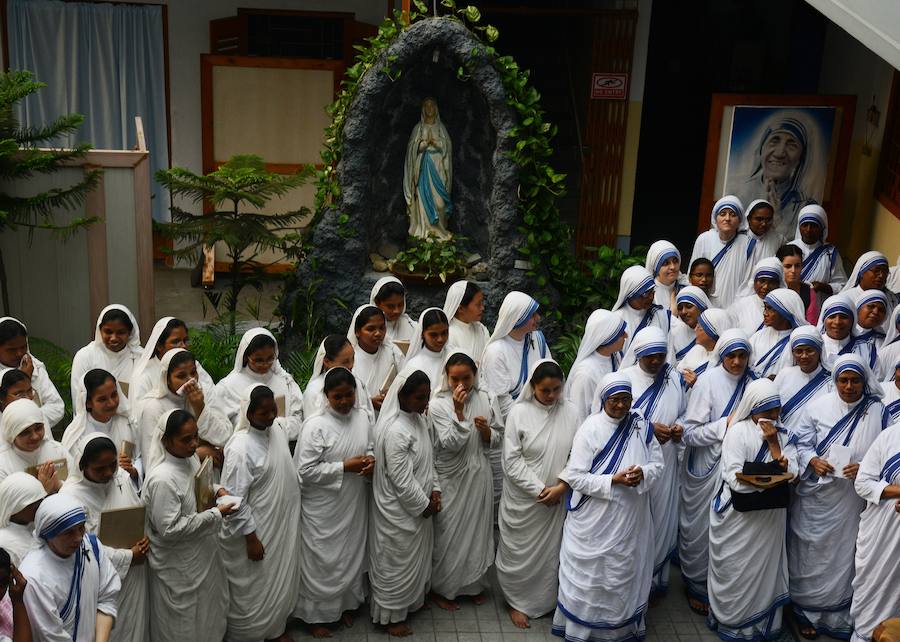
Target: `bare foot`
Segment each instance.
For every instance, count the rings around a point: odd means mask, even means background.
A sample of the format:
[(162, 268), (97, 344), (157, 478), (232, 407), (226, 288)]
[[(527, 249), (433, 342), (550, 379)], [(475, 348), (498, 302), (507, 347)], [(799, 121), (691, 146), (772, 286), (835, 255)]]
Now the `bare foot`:
[(436, 593), (431, 593), (431, 600), (440, 608), (444, 610), (451, 611), (459, 610), (460, 606), (457, 601), (448, 599)]
[(332, 633), (329, 627), (322, 625), (311, 625), (311, 635), (315, 638), (319, 639), (324, 638), (328, 638), (332, 637)]
[(413, 631), (405, 621), (403, 622), (388, 624), (386, 628), (388, 634), (395, 637), (404, 637), (412, 635)]
[[(293, 638), (285, 632), (277, 638), (271, 640), (267, 640), (267, 642), (293, 642)], [(328, 633), (326, 637), (330, 637), (330, 633)]]
[(354, 619), (352, 612), (348, 611), (342, 615), (340, 622), (347, 628), (352, 627)]
[(709, 614), (709, 605), (695, 598), (689, 598), (689, 606), (694, 612), (704, 616)]
[(472, 602), (476, 605), (481, 605), (486, 602), (486, 598), (483, 592), (478, 594), (471, 597)]
[(528, 616), (521, 612), (509, 606), (508, 611), (511, 620), (516, 627), (524, 629), (530, 628), (530, 624)]

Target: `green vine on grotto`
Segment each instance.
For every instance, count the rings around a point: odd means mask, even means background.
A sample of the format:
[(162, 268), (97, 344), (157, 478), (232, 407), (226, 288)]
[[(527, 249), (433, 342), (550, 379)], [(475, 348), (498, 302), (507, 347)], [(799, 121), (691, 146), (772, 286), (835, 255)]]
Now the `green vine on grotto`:
[[(596, 290), (596, 270), (591, 264), (581, 265), (573, 254), (571, 247), (572, 230), (560, 220), (557, 199), (565, 194), (565, 174), (555, 172), (548, 162), (552, 155), (551, 141), (557, 132), (556, 126), (544, 121), (539, 92), (528, 83), (529, 72), (520, 68), (511, 56), (499, 56), (492, 45), (500, 35), (495, 27), (481, 23), (481, 12), (474, 6), (457, 7), (455, 0), (441, 0), (441, 5), (450, 12), (443, 17), (460, 21), (481, 40), (482, 46), (473, 48), (467, 61), (457, 69), (457, 76), (462, 82), (469, 79), (468, 64), (487, 56), (501, 77), (509, 105), (517, 114), (519, 123), (508, 135), (515, 142), (511, 156), (519, 170), (519, 208), (522, 224), (519, 229), (525, 238), (525, 245), (519, 250), (532, 267), (528, 274), (542, 288), (553, 284), (562, 298), (549, 314), (560, 320), (573, 313), (580, 314), (586, 306), (611, 305)], [(327, 207), (339, 201), (341, 192), (336, 173), (336, 166), (341, 157), (343, 128), (347, 112), (356, 95), (359, 80), (374, 67), (396, 81), (402, 72), (393, 66), (397, 56), (382, 55), (406, 27), (398, 10), (380, 25), (376, 35), (367, 39), (367, 45), (355, 45), (357, 52), (356, 63), (347, 69), (338, 97), (328, 110), (333, 121), (326, 130), (324, 147), (321, 156), (325, 167), (317, 172), (316, 215), (311, 226), (317, 225)], [(609, 248), (603, 248), (608, 256), (597, 258), (608, 263), (612, 252), (616, 266), (643, 260)], [(347, 214), (338, 212), (338, 233), (345, 238), (354, 235)], [(428, 8), (421, 0), (414, 0), (414, 8), (410, 13), (410, 24), (427, 16)], [(550, 303), (543, 291), (535, 295), (543, 305)]]

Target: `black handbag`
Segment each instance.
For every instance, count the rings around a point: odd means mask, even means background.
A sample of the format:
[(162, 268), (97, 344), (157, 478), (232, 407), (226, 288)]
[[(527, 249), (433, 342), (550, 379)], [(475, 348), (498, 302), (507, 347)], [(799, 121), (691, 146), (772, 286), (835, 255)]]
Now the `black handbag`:
[[(786, 509), (789, 503), (789, 487), (788, 480), (784, 480), (773, 487), (758, 491), (743, 493), (732, 491), (731, 499), (734, 509), (739, 512), (748, 512), (761, 510)], [(779, 476), (785, 473), (776, 462), (749, 462), (744, 463), (742, 472), (746, 475), (764, 475)]]

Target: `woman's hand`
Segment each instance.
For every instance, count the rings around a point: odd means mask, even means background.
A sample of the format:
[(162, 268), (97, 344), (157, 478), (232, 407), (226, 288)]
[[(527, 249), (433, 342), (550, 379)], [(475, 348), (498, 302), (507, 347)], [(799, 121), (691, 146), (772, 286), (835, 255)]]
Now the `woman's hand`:
[(452, 396), (455, 414), (456, 414), (459, 421), (465, 421), (464, 410), (465, 404), (469, 396), (469, 392), (464, 388), (462, 384), (459, 384), (453, 391)]
[(379, 393), (379, 394), (371, 398), (372, 405), (376, 411), (380, 411), (385, 397), (385, 393)]
[(237, 511), (236, 504), (232, 503), (226, 503), (224, 504), (215, 505), (215, 509), (219, 511), (222, 517), (226, 517)]
[(262, 561), (265, 555), (265, 550), (261, 542), (258, 538), (255, 532), (245, 535), (247, 557), (252, 561)]
[(27, 581), (15, 565), (11, 565), (11, 574), (8, 589), (8, 594), (10, 599), (13, 604), (22, 604)]
[(146, 559), (150, 549), (150, 543), (149, 538), (145, 536), (131, 547), (132, 557), (131, 566), (142, 565)]
[(29, 376), (30, 378), (33, 377), (34, 371), (34, 365), (33, 360), (30, 354), (26, 353), (22, 358), (19, 365), (18, 369)]
[(202, 463), (207, 457), (212, 457), (214, 468), (221, 469), (224, 462), (224, 451), (210, 444), (204, 442), (196, 449), (196, 454)]
[(433, 490), (430, 496), (429, 504), (423, 512), (422, 515), (424, 518), (428, 518), (441, 511), (441, 491)]
[(491, 429), (488, 420), (484, 417), (478, 416), (474, 418), (474, 426), (478, 431), (482, 442), (488, 444), (491, 442)]
[(569, 487), (565, 482), (560, 481), (553, 486), (545, 487), (538, 496), (537, 503), (547, 506), (554, 506), (559, 504)]
[(693, 370), (686, 370), (681, 374), (686, 384), (689, 388), (694, 385), (698, 377)]
[(205, 407), (205, 401), (203, 391), (198, 382), (190, 382), (185, 385), (185, 397), (197, 417), (201, 415)]
[(758, 424), (765, 440), (770, 443), (777, 440), (778, 433), (776, 424), (773, 421), (764, 419), (759, 419)]
[(374, 472), (375, 466), (375, 460), (374, 456), (368, 455), (366, 457), (366, 464), (363, 468), (358, 475), (367, 477), (371, 476)]
[(345, 472), (360, 473), (360, 475), (369, 463), (369, 459), (366, 455), (361, 455), (348, 458), (343, 461), (343, 469)]
[(811, 284), (813, 289), (827, 296), (831, 296), (833, 294), (833, 290), (830, 284), (819, 281), (813, 281)]
[(638, 466), (631, 466), (617, 473), (613, 477), (612, 484), (621, 484), (630, 487), (637, 487), (643, 479), (643, 470)]
[(815, 473), (818, 477), (825, 477), (835, 472), (833, 466), (824, 459), (818, 457), (814, 457), (810, 460), (809, 464), (813, 469)]
[(58, 479), (56, 467), (52, 460), (41, 464), (37, 468), (37, 479), (43, 486), (47, 494), (54, 494), (61, 488), (62, 482)]
[(844, 467), (842, 471), (843, 475), (846, 479), (855, 480), (859, 469), (860, 465), (859, 463), (850, 463)]
[(683, 426), (677, 424), (671, 425), (671, 437), (673, 441), (677, 442), (681, 442), (682, 440), (684, 430)]
[(653, 429), (655, 437), (660, 444), (666, 444), (672, 437), (672, 432), (669, 426), (665, 424), (654, 422), (652, 422)]
[(119, 453), (118, 458), (118, 463), (119, 467), (126, 471), (132, 479), (138, 479), (138, 471), (133, 465), (132, 459), (123, 453)]

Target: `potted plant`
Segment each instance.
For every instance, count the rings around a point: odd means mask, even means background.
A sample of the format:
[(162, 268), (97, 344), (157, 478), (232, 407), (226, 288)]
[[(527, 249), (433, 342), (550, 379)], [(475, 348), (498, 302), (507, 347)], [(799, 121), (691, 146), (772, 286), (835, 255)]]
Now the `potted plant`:
[(465, 275), (466, 261), (464, 253), (456, 243), (463, 238), (444, 240), (430, 234), (427, 238), (410, 237), (407, 249), (400, 251), (390, 263), (391, 272), (405, 282), (420, 283), (428, 285), (441, 285), (454, 278), (460, 278)]

